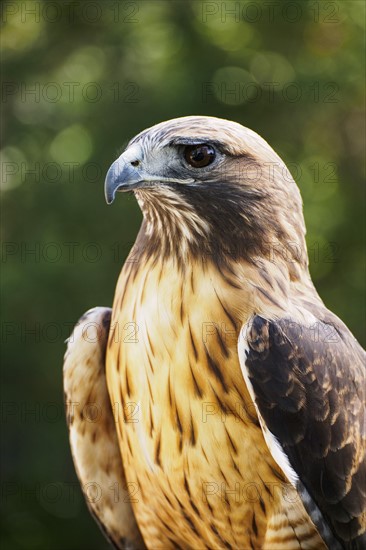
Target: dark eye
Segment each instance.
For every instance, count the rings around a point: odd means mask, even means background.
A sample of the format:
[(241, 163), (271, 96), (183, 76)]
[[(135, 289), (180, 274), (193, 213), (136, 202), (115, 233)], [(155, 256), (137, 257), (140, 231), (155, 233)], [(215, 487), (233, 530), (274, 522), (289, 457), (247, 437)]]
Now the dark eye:
[(187, 146), (184, 151), (184, 156), (187, 163), (193, 167), (198, 168), (206, 167), (212, 163), (215, 158), (216, 154), (215, 150), (212, 146), (203, 144), (204, 145), (199, 145)]

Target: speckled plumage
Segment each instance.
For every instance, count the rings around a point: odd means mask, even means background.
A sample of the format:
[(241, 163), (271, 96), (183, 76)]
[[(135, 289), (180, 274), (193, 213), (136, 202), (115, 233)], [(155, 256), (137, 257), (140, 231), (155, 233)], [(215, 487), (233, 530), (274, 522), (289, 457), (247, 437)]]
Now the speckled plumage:
[[(121, 156), (143, 173), (134, 192), (145, 216), (141, 230), (117, 284), (106, 356), (106, 379), (116, 422), (116, 434), (110, 434), (115, 448), (118, 439), (122, 470), (128, 482), (138, 489), (125, 518), (118, 519), (124, 539), (131, 525), (136, 536), (137, 524), (148, 549), (199, 548), (265, 549), (326, 548), (324, 541), (357, 548), (365, 529), (365, 499), (361, 480), (365, 451), (360, 422), (364, 398), (357, 387), (364, 381), (361, 349), (343, 324), (324, 307), (310, 280), (300, 193), (282, 161), (261, 137), (236, 123), (208, 117), (187, 117), (162, 123), (137, 135)], [(339, 449), (347, 439), (352, 441), (354, 452), (340, 455), (339, 469), (353, 472), (356, 499), (343, 499), (348, 489), (340, 490), (347, 513), (352, 515), (353, 528), (344, 532), (336, 526), (339, 507), (325, 506), (319, 487), (315, 487), (303, 456), (300, 461), (284, 436), (288, 415), (266, 416), (266, 410), (285, 410), (281, 403), (290, 404), (292, 386), (290, 375), (305, 350), (314, 376), (330, 380), (327, 387), (334, 382), (332, 352), (337, 358), (337, 409), (352, 405), (358, 424), (352, 427), (348, 416), (339, 431)], [(342, 333), (344, 349), (327, 348), (318, 343), (313, 347), (309, 338), (297, 341), (292, 333), (288, 335), (289, 345), (281, 367), (277, 340), (266, 342), (264, 333), (255, 338), (257, 316), (275, 325), (287, 318), (305, 333), (315, 321), (328, 322), (329, 318)], [(218, 152), (212, 167), (194, 171), (183, 163), (182, 149), (192, 143), (211, 143)], [(67, 362), (87, 372), (87, 362), (71, 350)], [(308, 453), (323, 445), (324, 430), (317, 431), (319, 441), (309, 440), (302, 452)], [(311, 383), (299, 397), (299, 408), (314, 395)], [(347, 343), (355, 350), (352, 363), (344, 359)], [(278, 439), (278, 453), (274, 452), (265, 430)], [(82, 481), (80, 453), (74, 454), (74, 459)], [(342, 386), (352, 380), (356, 387), (344, 393)], [(293, 440), (297, 442), (297, 427), (291, 425)], [(265, 384), (271, 377), (282, 382)], [(105, 369), (102, 354), (99, 368)], [(301, 479), (304, 491), (294, 480)], [(250, 338), (243, 331), (251, 327)], [(103, 373), (101, 387), (106, 392)], [(281, 462), (285, 452), (287, 464)], [(331, 418), (324, 413), (321, 420)]]

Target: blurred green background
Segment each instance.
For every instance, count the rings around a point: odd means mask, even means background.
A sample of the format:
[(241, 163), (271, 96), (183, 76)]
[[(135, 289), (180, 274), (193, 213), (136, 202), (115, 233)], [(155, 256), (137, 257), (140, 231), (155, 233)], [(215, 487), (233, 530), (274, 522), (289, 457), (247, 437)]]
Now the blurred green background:
[(259, 132), (285, 160), (300, 186), (304, 201), (312, 275), (325, 304), (342, 318), (364, 344), (364, 298), (365, 294), (363, 156), (364, 148), (364, 1), (340, 2), (201, 2), (197, 1), (87, 2), (4, 2), (2, 6), (2, 106), (3, 110), (1, 162), (2, 168), (2, 430), (5, 452), (2, 463), (3, 549), (102, 549), (108, 547), (84, 504), (71, 461), (62, 399), (62, 357), (72, 324), (91, 306), (111, 304), (118, 274), (139, 227), (141, 216), (133, 197), (124, 195), (108, 208), (103, 197), (104, 174), (130, 137), (158, 121), (188, 114), (207, 114), (235, 120)]

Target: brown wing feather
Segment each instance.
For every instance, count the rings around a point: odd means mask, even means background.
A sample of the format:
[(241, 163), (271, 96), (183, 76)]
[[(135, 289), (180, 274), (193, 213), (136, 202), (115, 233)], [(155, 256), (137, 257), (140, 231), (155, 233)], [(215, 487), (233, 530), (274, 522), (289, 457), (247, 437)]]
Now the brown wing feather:
[(281, 319), (275, 322), (256, 316), (250, 324), (247, 333), (245, 366), (258, 409), (266, 427), (275, 437), (289, 460), (291, 466), (299, 477), (299, 492), (309, 509), (309, 499), (316, 505), (322, 516), (320, 523), (327, 524), (345, 548), (364, 548), (366, 544), (366, 515), (365, 406), (365, 353), (343, 324), (333, 326), (319, 321), (310, 327), (296, 323), (289, 319)]

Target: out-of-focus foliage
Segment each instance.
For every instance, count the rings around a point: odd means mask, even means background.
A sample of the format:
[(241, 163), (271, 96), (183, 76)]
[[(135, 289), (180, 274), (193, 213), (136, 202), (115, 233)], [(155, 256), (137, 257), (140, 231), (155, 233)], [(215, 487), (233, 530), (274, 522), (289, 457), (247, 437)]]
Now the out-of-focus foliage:
[(7, 453), (3, 463), (2, 504), (5, 509), (2, 549), (99, 549), (108, 547), (85, 507), (71, 461), (62, 403), (62, 359), (70, 327), (86, 309), (96, 305), (110, 305), (119, 272), (142, 218), (133, 197), (120, 196), (113, 206), (107, 207), (102, 193), (105, 172), (130, 137), (158, 121), (188, 114), (205, 114), (233, 119), (256, 130), (280, 153), (296, 178), (303, 196), (312, 274), (323, 301), (345, 321), (360, 341), (364, 339), (363, 178), (364, 129), (363, 125), (364, 1), (339, 2), (209, 2), (191, 1), (63, 2), (4, 2), (2, 38), (3, 56), (2, 188), (3, 228), (2, 323), (3, 427)]

